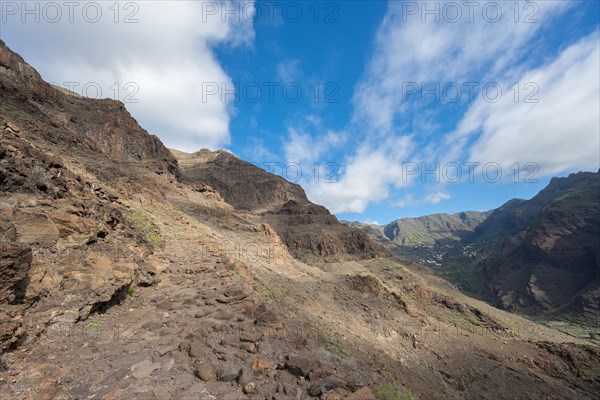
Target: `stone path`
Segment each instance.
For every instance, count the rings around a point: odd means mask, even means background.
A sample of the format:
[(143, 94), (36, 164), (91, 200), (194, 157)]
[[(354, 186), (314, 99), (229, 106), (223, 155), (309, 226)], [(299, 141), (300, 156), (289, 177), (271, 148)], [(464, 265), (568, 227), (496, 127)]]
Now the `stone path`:
[[(305, 399), (309, 391), (315, 394), (348, 385), (344, 382), (321, 382), (324, 388), (312, 387), (306, 379), (312, 374), (313, 386), (328, 373), (308, 359), (293, 354), (295, 349), (285, 336), (282, 322), (259, 301), (249, 287), (218, 254), (208, 252), (197, 240), (173, 240), (167, 243), (165, 261), (168, 265), (160, 277), (160, 283), (152, 287), (136, 288), (136, 292), (122, 303), (75, 325), (51, 327), (36, 341), (2, 357), (7, 366), (0, 374), (0, 398), (91, 398), (114, 399), (130, 398), (149, 399), (248, 399)], [(340, 397), (351, 392), (339, 389)]]

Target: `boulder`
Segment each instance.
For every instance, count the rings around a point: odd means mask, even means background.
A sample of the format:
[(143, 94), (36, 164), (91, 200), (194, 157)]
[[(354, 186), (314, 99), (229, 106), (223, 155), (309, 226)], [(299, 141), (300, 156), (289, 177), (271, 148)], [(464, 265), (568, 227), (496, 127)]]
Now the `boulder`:
[(298, 376), (307, 377), (311, 371), (317, 364), (311, 359), (306, 357), (298, 356), (290, 356), (286, 364), (287, 369), (293, 374)]
[(60, 236), (59, 230), (49, 217), (44, 213), (31, 212), (18, 210), (15, 214), (15, 218), (14, 223), (16, 227), (18, 241), (30, 244), (36, 244), (45, 247), (50, 247), (57, 243)]

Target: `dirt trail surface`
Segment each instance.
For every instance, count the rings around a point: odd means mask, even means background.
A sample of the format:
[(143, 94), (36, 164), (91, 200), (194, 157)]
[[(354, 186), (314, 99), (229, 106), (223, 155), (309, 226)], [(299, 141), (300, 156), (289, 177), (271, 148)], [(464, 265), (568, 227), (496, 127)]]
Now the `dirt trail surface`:
[[(232, 271), (218, 254), (210, 254), (209, 248), (191, 240), (174, 240), (168, 243), (165, 259), (167, 263), (157, 286), (138, 289), (123, 303), (89, 319), (70, 326), (55, 325), (48, 328), (34, 344), (23, 347), (5, 357), (6, 366), (0, 376), (0, 393), (3, 398), (162, 398), (203, 399), (220, 398), (227, 399), (248, 398), (241, 391), (253, 392), (252, 386), (260, 385), (267, 370), (270, 375), (285, 373), (272, 369), (280, 361), (272, 358), (263, 338), (269, 339), (268, 334), (277, 334), (276, 327), (258, 326), (253, 323), (266, 315), (257, 314), (257, 301), (244, 285), (235, 282), (231, 275)], [(277, 389), (274, 379), (271, 389), (274, 395)], [(261, 387), (261, 392), (270, 389)]]

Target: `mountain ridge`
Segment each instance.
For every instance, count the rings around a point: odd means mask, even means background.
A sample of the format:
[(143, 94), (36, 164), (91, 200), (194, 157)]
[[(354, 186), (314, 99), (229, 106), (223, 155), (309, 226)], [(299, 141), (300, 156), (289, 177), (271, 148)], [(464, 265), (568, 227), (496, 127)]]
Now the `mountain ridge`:
[[(492, 304), (511, 311), (570, 320), (592, 326), (600, 319), (598, 306), (600, 286), (600, 172), (580, 172), (563, 177), (553, 177), (547, 186), (530, 199), (511, 199), (496, 209), (484, 213), (472, 214), (476, 217), (462, 231), (460, 225), (451, 225), (451, 218), (462, 214), (436, 214), (410, 219), (400, 219), (379, 227), (357, 225), (393, 252), (430, 267), (436, 272), (469, 292), (480, 296)], [(434, 227), (449, 227), (443, 235), (432, 234), (427, 224), (435, 221)]]
[(203, 182), (215, 189), (222, 197), (238, 211), (250, 214), (260, 222), (269, 224), (278, 234), (293, 254), (301, 259), (314, 256), (339, 258), (340, 254), (359, 255), (368, 258), (375, 257), (384, 250), (372, 243), (368, 236), (360, 231), (351, 229), (340, 223), (325, 207), (311, 203), (301, 187), (278, 176), (269, 173), (224, 151), (213, 152), (205, 149), (189, 154), (178, 151), (174, 152), (178, 158), (184, 178), (191, 183)]

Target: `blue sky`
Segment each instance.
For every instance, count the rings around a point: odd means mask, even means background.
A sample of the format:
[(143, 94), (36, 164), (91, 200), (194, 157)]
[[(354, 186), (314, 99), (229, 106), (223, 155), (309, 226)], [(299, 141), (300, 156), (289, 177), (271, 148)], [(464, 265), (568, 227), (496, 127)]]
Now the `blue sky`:
[(80, 2), (70, 15), (65, 6), (48, 7), (46, 2), (29, 2), (25, 11), (21, 2), (1, 1), (0, 37), (51, 81), (91, 96), (120, 98), (145, 129), (159, 136), (168, 146), (191, 152), (203, 147), (222, 148), (302, 185), (312, 201), (323, 204), (343, 219), (384, 223), (405, 216), (495, 208), (514, 197), (529, 198), (543, 188), (551, 178), (582, 170), (597, 170), (600, 165), (599, 1), (476, 2), (330, 1), (228, 2), (155, 1), (125, 2)]

